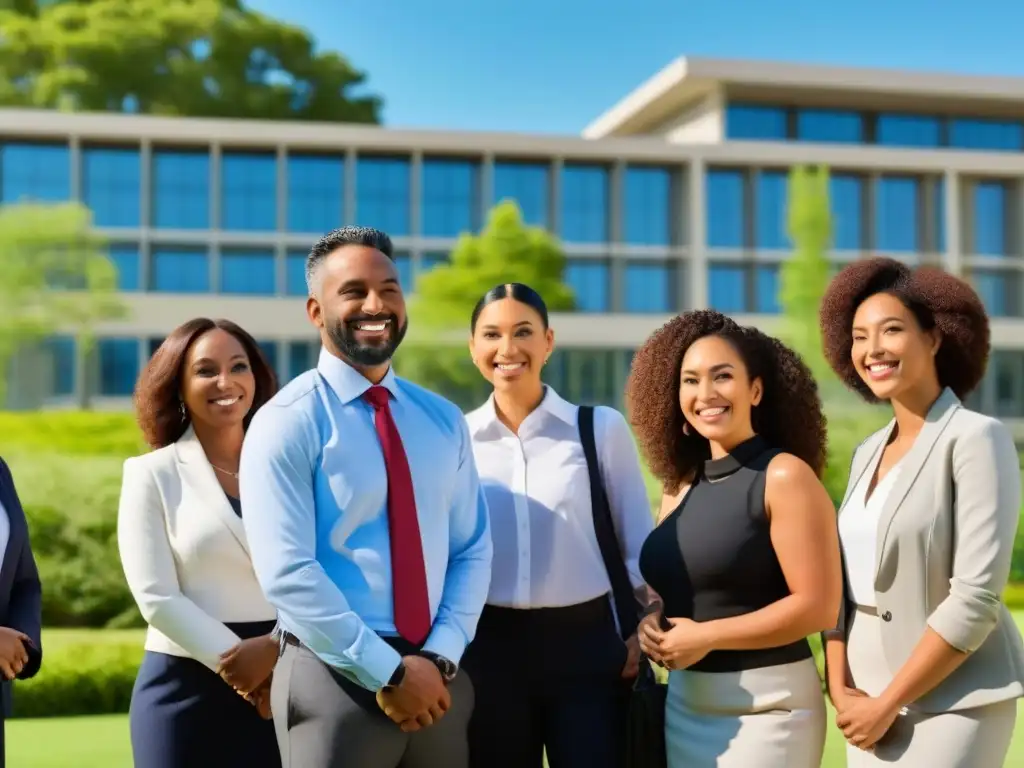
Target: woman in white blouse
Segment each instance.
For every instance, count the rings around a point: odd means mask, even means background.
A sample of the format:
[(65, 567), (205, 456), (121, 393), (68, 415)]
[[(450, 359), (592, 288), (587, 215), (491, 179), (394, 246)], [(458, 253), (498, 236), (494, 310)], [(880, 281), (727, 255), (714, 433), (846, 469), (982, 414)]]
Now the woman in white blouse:
[[(640, 653), (635, 634), (637, 601), (647, 597), (637, 564), (640, 547), (654, 524), (633, 436), (622, 414), (603, 406), (587, 412), (568, 402), (541, 381), (541, 371), (553, 351), (554, 338), (544, 300), (528, 286), (514, 283), (496, 286), (479, 301), (472, 314), (470, 349), (475, 365), (495, 389), (489, 401), (467, 416), (475, 457), (490, 512), (494, 554), (489, 597), (463, 664), (474, 683), (477, 698), (470, 728), (471, 765), (475, 768), (540, 768), (545, 750), (550, 768), (619, 768), (624, 760), (625, 705), (632, 678), (637, 674)], [(592, 412), (595, 456), (601, 478), (595, 500), (579, 422)]]
[(128, 585), (148, 626), (145, 654), (131, 698), (130, 729), (135, 768), (278, 768), (281, 764), (272, 722), (269, 718), (269, 680), (278, 655), (273, 632), (277, 613), (264, 597), (251, 566), (238, 497), (238, 466), (245, 429), (253, 413), (276, 392), (276, 378), (251, 335), (230, 321), (199, 318), (177, 327), (157, 350), (141, 376), (135, 394), (137, 418), (152, 452), (125, 461), (118, 520), (118, 546)]

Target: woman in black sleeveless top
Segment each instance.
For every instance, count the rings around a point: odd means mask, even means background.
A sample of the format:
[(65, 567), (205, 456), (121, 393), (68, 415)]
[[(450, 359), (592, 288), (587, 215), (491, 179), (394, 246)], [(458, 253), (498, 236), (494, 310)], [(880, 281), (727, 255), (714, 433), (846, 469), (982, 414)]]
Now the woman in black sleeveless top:
[(671, 670), (666, 711), (666, 743), (671, 768), (819, 768), (826, 728), (823, 694), (807, 636), (833, 626), (840, 607), (842, 580), (834, 507), (819, 479), (826, 457), (825, 421), (813, 376), (794, 352), (754, 328), (743, 328), (715, 311), (696, 311), (681, 315), (656, 332), (636, 355), (628, 387), (628, 404), (639, 442), (665, 490), (660, 523), (643, 546), (639, 565), (647, 582), (662, 600), (662, 608), (644, 620), (639, 637), (645, 654)]

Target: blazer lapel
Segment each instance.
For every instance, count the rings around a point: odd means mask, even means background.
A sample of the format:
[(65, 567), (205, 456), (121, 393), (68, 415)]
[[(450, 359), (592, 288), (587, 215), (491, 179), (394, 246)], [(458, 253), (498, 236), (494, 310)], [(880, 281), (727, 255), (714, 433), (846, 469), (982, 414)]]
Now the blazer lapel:
[[(928, 412), (923, 426), (912, 447), (900, 462), (899, 472), (882, 507), (879, 521), (875, 567), (876, 575), (880, 569), (889, 531), (896, 514), (922, 469), (938, 439), (961, 403), (954, 393), (947, 387)], [(869, 466), (875, 466), (873, 461)]]
[(183, 484), (190, 485), (198, 497), (208, 501), (209, 505), (247, 553), (249, 551), (242, 521), (233, 509), (210, 464), (191, 426), (175, 445), (180, 474)]
[(17, 559), (16, 554), (20, 551), (23, 537), (27, 534), (27, 525), (22, 507), (14, 489), (8, 468), (4, 466), (0, 476), (0, 501), (8, 519), (9, 532), (0, 572), (0, 581), (5, 595), (9, 592), (9, 585)]
[(854, 456), (845, 496), (839, 510), (838, 515), (842, 514), (853, 494), (859, 486), (864, 474), (877, 464), (877, 458), (883, 446), (887, 444), (895, 424), (894, 418), (886, 427), (878, 432), (860, 447)]

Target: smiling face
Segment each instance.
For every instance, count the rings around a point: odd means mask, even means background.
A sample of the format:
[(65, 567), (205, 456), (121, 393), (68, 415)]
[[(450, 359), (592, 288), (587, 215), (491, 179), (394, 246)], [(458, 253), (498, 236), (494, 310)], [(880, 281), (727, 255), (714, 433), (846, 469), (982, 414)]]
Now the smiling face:
[(404, 337), (407, 327), (406, 307), (394, 262), (383, 253), (372, 247), (357, 245), (344, 245), (328, 255), (319, 268), (319, 290), (307, 301), (307, 312), (312, 322), (320, 329), (323, 342), (332, 351), (358, 368), (369, 368), (387, 365)]
[(935, 359), (940, 340), (936, 330), (923, 330), (916, 317), (901, 300), (891, 294), (879, 293), (870, 297), (860, 304), (854, 316), (852, 332), (851, 360), (858, 374), (878, 400), (890, 400), (922, 385), (937, 386)]
[(505, 298), (490, 303), (480, 313), (474, 333), (470, 341), (470, 351), (475, 364), (485, 378), (498, 389), (526, 387), (535, 388), (539, 385), (541, 369), (553, 350), (554, 334), (550, 328), (545, 328), (540, 314), (531, 307), (512, 298)]
[(216, 327), (200, 335), (192, 344), (187, 353), (182, 371), (182, 386), (181, 397), (194, 423), (215, 428), (232, 427), (241, 424), (252, 406), (256, 385), (249, 358), (242, 344), (235, 336)]
[(751, 411), (762, 400), (763, 388), (760, 379), (750, 381), (747, 369), (740, 354), (730, 342), (718, 336), (708, 336), (695, 341), (687, 350), (682, 360), (679, 399), (682, 412), (692, 431), (728, 450), (753, 435)]

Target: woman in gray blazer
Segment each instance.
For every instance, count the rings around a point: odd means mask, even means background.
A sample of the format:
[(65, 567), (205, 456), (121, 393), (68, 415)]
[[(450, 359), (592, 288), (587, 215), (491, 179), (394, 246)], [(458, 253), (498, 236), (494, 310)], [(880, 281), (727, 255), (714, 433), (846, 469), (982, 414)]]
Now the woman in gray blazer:
[(826, 357), (841, 379), (868, 402), (888, 401), (895, 416), (887, 426), (867, 438), (856, 450), (839, 522), (846, 574), (846, 604), (835, 630), (825, 634), (828, 690), (848, 744), (848, 768), (893, 765), (936, 768), (1000, 768), (1004, 763), (1016, 720), (1016, 699), (1024, 695), (1024, 647), (1014, 621), (1000, 599), (1008, 578), (1021, 501), (1020, 470), (1013, 439), (1000, 421), (966, 409), (960, 402), (982, 380), (989, 351), (989, 324), (980, 299), (966, 283), (937, 268), (911, 268), (894, 260), (879, 258), (854, 262), (837, 275), (822, 301), (821, 320)]

